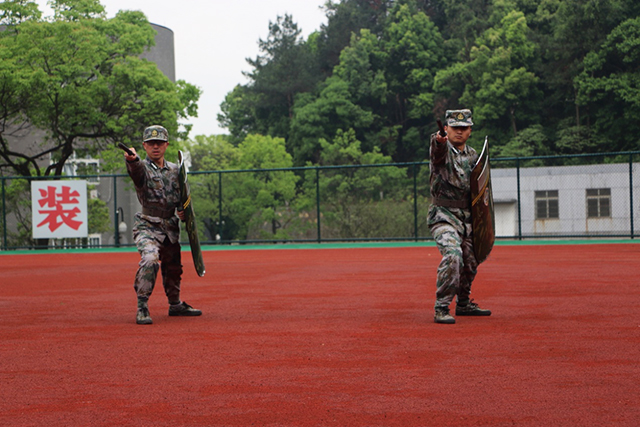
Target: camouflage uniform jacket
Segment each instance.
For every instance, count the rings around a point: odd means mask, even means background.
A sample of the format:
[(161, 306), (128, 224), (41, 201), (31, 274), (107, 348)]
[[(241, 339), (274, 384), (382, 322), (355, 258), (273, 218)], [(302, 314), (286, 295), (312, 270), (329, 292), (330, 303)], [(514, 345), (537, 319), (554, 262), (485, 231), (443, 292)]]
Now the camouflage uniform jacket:
[[(459, 151), (449, 142), (443, 145), (436, 142), (436, 134), (432, 134), (430, 144), (430, 185), (431, 197), (440, 199), (470, 202), (470, 178), (473, 165), (477, 162), (478, 154), (473, 148), (466, 144), (464, 151)], [(457, 208), (438, 206), (432, 203), (429, 209), (428, 220), (429, 227), (442, 222), (449, 223), (462, 233), (464, 232), (463, 224), (468, 223), (467, 232), (470, 233), (470, 220), (471, 216), (470, 209)]]
[[(133, 231), (148, 234), (152, 236), (161, 243), (168, 237), (172, 243), (178, 242), (180, 230), (178, 218), (175, 214), (175, 209), (180, 205), (180, 192), (178, 176), (179, 172), (178, 165), (165, 160), (164, 167), (160, 168), (148, 157), (144, 160), (137, 160), (133, 162), (127, 162), (127, 170), (134, 183), (138, 199), (143, 208), (143, 212), (138, 212), (135, 216)], [(166, 215), (148, 215), (144, 213), (145, 208), (152, 209), (157, 212), (164, 212)]]

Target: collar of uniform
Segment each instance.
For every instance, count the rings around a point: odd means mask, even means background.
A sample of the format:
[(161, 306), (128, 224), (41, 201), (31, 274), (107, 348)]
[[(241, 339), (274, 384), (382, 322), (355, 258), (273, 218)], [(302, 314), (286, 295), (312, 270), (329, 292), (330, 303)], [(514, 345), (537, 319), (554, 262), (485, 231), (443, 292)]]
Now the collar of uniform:
[(450, 146), (451, 150), (452, 148), (456, 154), (469, 154), (468, 145), (465, 144), (465, 148), (462, 151), (458, 149), (452, 144), (449, 142), (448, 142)]
[(145, 160), (154, 170), (164, 169), (168, 167), (167, 164), (166, 160), (165, 159), (163, 168), (159, 168), (149, 157), (146, 157)]

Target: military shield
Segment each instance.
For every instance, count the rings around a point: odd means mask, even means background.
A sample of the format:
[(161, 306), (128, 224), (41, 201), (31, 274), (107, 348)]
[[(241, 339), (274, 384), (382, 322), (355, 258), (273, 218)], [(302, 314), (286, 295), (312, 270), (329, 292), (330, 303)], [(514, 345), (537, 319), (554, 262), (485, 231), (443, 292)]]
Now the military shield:
[(179, 158), (179, 181), (181, 197), (180, 198), (182, 207), (184, 211), (185, 222), (185, 226), (188, 235), (194, 266), (199, 276), (204, 276), (205, 270), (199, 239), (197, 232), (195, 215), (191, 198), (189, 185), (187, 181), (187, 173), (184, 161), (183, 153), (179, 150), (178, 154)]
[(471, 173), (471, 194), (472, 206), (471, 204), (474, 253), (479, 264), (487, 259), (494, 245), (495, 237), (494, 207), (489, 162), (489, 156), (488, 137), (487, 137), (478, 160)]

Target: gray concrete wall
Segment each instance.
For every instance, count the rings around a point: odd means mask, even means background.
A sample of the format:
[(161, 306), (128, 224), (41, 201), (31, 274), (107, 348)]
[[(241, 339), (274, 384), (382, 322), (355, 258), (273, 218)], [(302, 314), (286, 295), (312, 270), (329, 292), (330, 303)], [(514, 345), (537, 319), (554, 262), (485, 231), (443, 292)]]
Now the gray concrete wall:
[(158, 67), (172, 82), (176, 82), (175, 67), (174, 33), (171, 29), (155, 24), (150, 24), (157, 33), (155, 39), (155, 45), (148, 51), (141, 55), (141, 57), (156, 63)]

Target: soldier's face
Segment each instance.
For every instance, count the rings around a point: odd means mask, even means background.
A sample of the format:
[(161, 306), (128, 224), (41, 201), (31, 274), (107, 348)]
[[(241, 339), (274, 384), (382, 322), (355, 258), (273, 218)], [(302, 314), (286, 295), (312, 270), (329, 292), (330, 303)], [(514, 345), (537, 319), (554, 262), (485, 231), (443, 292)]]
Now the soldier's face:
[(168, 145), (167, 141), (151, 140), (149, 141), (143, 142), (143, 146), (149, 158), (154, 161), (157, 161), (163, 158)]
[(448, 135), (448, 138), (452, 145), (459, 147), (465, 145), (471, 133), (471, 126), (450, 126), (452, 127), (447, 127), (446, 131)]

